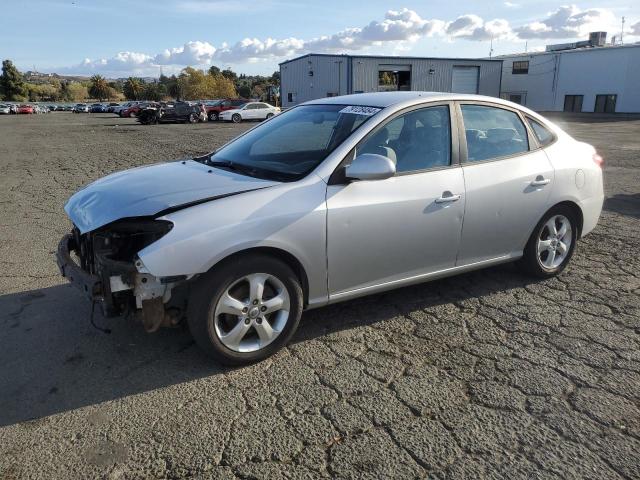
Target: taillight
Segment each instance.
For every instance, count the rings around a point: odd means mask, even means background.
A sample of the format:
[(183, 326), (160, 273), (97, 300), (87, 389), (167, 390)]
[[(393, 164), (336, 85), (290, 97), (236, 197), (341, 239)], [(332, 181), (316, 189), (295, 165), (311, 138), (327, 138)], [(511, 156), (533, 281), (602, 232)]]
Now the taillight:
[(593, 161), (601, 168), (603, 167), (604, 162), (604, 158), (601, 156), (596, 152), (594, 152), (592, 156)]

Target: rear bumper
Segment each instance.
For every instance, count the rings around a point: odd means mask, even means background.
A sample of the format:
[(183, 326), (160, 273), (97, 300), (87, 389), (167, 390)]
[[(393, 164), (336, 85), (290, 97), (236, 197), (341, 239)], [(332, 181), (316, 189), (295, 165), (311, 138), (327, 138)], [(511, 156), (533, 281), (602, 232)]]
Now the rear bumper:
[(103, 298), (102, 280), (96, 275), (91, 274), (82, 269), (75, 263), (70, 254), (75, 248), (75, 243), (72, 235), (68, 234), (63, 237), (59, 243), (56, 255), (56, 260), (62, 276), (68, 279), (71, 284), (83, 292), (91, 301), (102, 300)]

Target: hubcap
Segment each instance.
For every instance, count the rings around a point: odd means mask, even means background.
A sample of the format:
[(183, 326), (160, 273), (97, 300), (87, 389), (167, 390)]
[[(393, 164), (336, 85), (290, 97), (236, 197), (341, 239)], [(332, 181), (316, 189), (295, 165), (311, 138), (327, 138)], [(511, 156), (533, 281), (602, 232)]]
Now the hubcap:
[(252, 352), (262, 349), (274, 341), (282, 332), (288, 321), (290, 308), (290, 299), (288, 291), (282, 282), (275, 276), (264, 273), (254, 273), (241, 278), (232, 283), (225, 291), (219, 300), (215, 308), (213, 321), (215, 333), (223, 344), (231, 350), (238, 352)]
[(540, 265), (547, 270), (556, 270), (566, 259), (570, 249), (572, 241), (572, 231), (571, 224), (568, 218), (562, 215), (555, 215), (548, 220), (542, 227), (538, 236), (537, 246), (538, 260)]

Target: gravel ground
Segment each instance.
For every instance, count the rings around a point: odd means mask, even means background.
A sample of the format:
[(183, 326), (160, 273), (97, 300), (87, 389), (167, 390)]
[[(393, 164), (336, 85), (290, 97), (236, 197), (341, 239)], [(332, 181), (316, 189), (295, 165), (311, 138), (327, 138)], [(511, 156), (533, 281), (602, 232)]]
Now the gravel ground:
[(61, 207), (68, 196), (85, 183), (117, 169), (206, 152), (247, 127), (221, 124), (143, 126), (105, 114), (83, 115), (57, 113), (40, 116), (0, 116), (0, 371), (0, 478), (268, 478), (550, 478), (639, 479), (640, 473), (640, 119), (577, 116), (560, 120), (573, 135), (595, 144), (606, 159), (606, 204), (599, 227), (580, 243), (571, 265), (560, 278), (536, 283), (508, 265), (307, 312), (292, 344), (271, 359), (251, 367), (227, 370), (204, 357), (184, 330), (166, 330), (147, 336), (139, 325), (118, 319), (96, 319), (114, 331), (108, 336), (90, 327), (88, 303), (57, 274), (53, 254), (58, 240), (70, 227)]

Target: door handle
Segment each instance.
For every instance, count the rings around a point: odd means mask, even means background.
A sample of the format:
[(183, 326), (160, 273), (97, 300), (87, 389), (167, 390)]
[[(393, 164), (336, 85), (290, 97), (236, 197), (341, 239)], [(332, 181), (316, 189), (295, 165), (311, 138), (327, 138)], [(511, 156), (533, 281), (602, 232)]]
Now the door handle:
[(542, 176), (541, 175), (537, 176), (535, 180), (531, 181), (530, 184), (532, 186), (543, 186), (548, 184), (552, 181), (550, 179), (546, 179)]
[(461, 198), (460, 194), (455, 195), (448, 191), (443, 192), (443, 193), (441, 197), (435, 199), (435, 203), (442, 203), (453, 202), (457, 201)]

